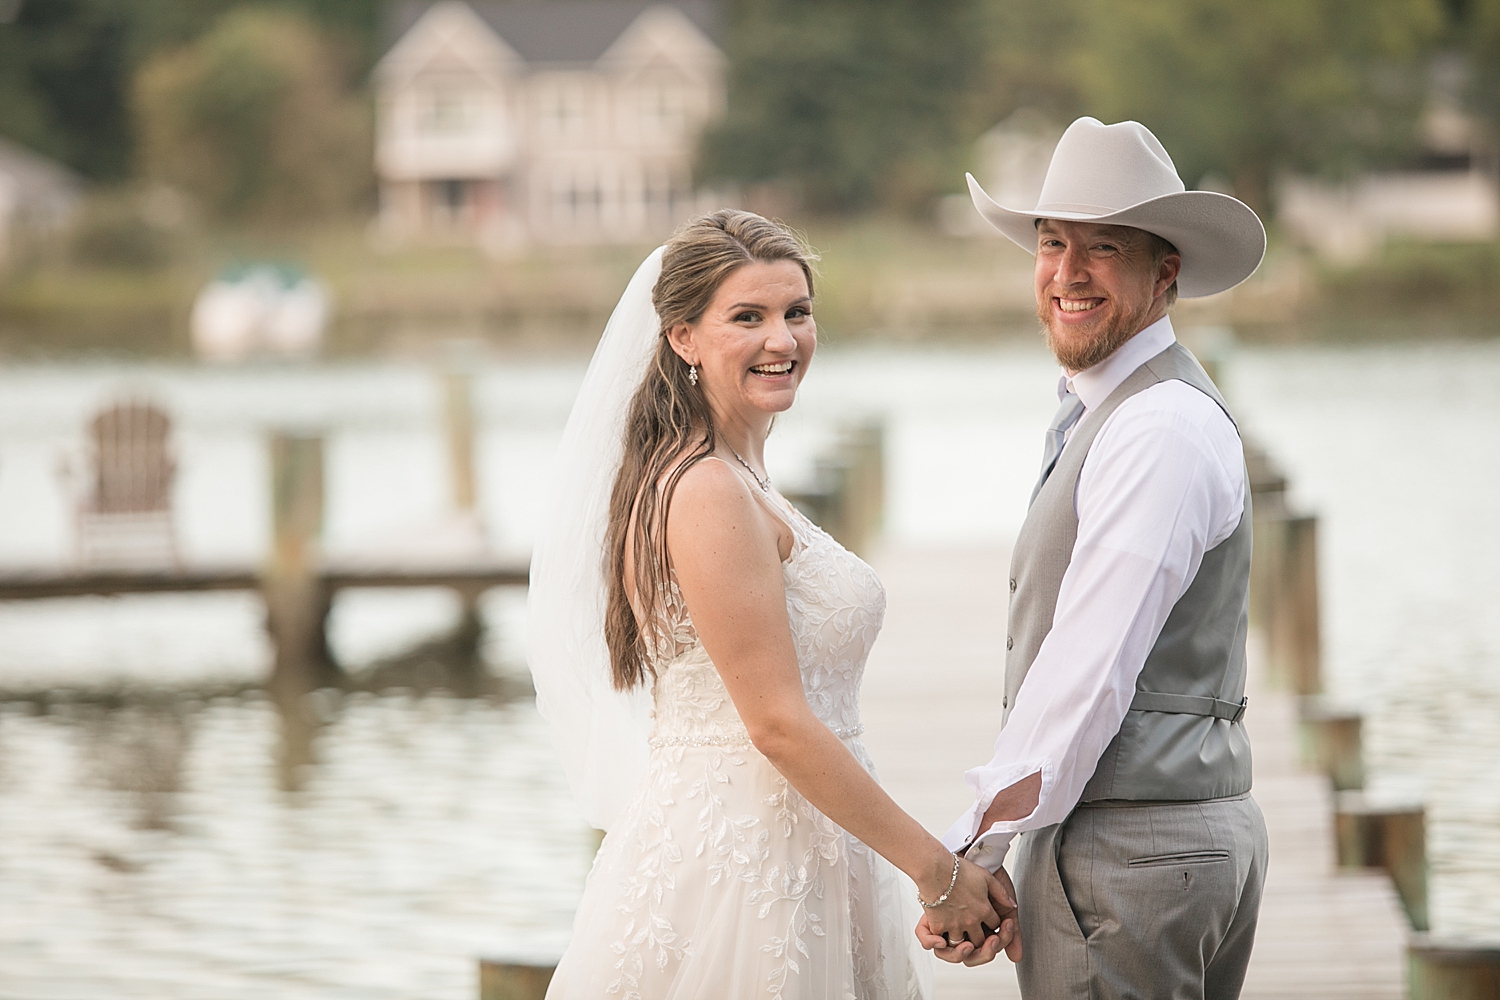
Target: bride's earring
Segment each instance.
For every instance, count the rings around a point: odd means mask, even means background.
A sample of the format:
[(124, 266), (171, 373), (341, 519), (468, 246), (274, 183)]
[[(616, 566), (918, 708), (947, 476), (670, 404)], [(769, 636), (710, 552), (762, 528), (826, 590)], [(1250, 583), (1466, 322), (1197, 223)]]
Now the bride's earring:
[(695, 365), (690, 365), (688, 376), (690, 383), (695, 386), (697, 385), (699, 380), (697, 370)]

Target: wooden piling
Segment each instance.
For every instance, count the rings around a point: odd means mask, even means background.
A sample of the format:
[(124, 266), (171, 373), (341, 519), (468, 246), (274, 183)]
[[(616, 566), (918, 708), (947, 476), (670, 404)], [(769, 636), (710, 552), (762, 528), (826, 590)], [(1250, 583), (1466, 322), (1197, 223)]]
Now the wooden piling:
[[(478, 502), (475, 419), (474, 414), (474, 375), (468, 369), (454, 369), (443, 373), (444, 420), (453, 507), (460, 516), (469, 520), (478, 533), (483, 531)], [(461, 602), (460, 620), (451, 637), (460, 656), (454, 666), (456, 684), (460, 689), (477, 690), (481, 675), (480, 650), (483, 640), (484, 622), (478, 605), (482, 589), (460, 588), (458, 592)]]
[(1380, 805), (1369, 802), (1361, 792), (1351, 791), (1338, 794), (1335, 809), (1335, 835), (1339, 867), (1381, 867), (1389, 873), (1413, 929), (1424, 932), (1429, 929), (1424, 807), (1419, 804)]
[(1425, 934), (1415, 934), (1408, 945), (1408, 993), (1410, 1000), (1500, 1000), (1500, 945), (1436, 940)]
[(1255, 596), (1263, 602), (1263, 617), (1269, 672), (1274, 683), (1300, 695), (1316, 695), (1322, 692), (1319, 581), (1317, 561), (1317, 516), (1294, 514), (1285, 510), (1256, 517), (1255, 556), (1261, 563), (1263, 594)]
[(278, 434), (270, 440), (272, 504), (272, 546), (263, 572), (262, 587), (275, 657), (269, 688), (295, 697), (340, 678), (327, 647), (326, 621), (331, 605), (331, 591), (320, 578), (319, 548), (324, 506), (322, 440), (318, 437)]
[(477, 510), (477, 493), (474, 448), (475, 438), (473, 407), (473, 376), (467, 372), (451, 371), (443, 374), (445, 426), (452, 495), (455, 508), (460, 512), (471, 513)]
[(842, 545), (859, 555), (868, 555), (871, 544), (880, 533), (884, 507), (884, 432), (880, 423), (868, 423), (843, 431), (833, 450), (815, 461), (813, 483), (809, 489), (786, 492), (787, 498), (812, 520)]
[(885, 500), (884, 427), (876, 421), (854, 427), (846, 433), (841, 447), (842, 455), (848, 471), (845, 487), (845, 499), (847, 532), (854, 544), (850, 546), (857, 554), (868, 555), (870, 545), (881, 532)]
[[(1275, 602), (1281, 587), (1285, 546), (1283, 524), (1287, 515), (1286, 500), (1287, 481), (1262, 449), (1252, 443), (1245, 445), (1246, 468), (1250, 483), (1253, 514), (1253, 549), (1249, 599), (1250, 624), (1268, 632)], [(1269, 663), (1270, 680), (1276, 687), (1285, 687), (1285, 679), (1278, 674), (1275, 663)]]
[(492, 958), (479, 960), (479, 1000), (543, 1000), (555, 970), (556, 961), (548, 963), (537, 959), (520, 960), (512, 958)]
[(1300, 738), (1304, 763), (1327, 773), (1335, 791), (1347, 791), (1363, 789), (1365, 776), (1362, 749), (1362, 716), (1358, 713), (1329, 706), (1319, 698), (1303, 698), (1300, 705)]

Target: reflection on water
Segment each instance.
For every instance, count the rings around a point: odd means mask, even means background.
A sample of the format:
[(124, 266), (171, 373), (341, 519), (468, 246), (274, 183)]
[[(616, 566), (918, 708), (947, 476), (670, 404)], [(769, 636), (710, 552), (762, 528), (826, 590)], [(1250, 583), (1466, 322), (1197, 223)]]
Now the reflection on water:
[(472, 998), (475, 957), (499, 946), (547, 951), (561, 947), (594, 844), (577, 815), (531, 703), (324, 692), (307, 706), (321, 725), (314, 765), (299, 792), (281, 792), (270, 761), (278, 757), (279, 721), (270, 703), (255, 696), (110, 710), (81, 706), (35, 715), (23, 704), (6, 705), (0, 720), (0, 997)]

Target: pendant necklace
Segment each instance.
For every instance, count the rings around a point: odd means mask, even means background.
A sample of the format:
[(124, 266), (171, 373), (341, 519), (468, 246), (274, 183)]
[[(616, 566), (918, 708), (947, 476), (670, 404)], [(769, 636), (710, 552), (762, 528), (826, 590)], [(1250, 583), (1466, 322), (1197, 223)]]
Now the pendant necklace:
[(731, 447), (729, 449), (734, 456), (740, 463), (751, 475), (754, 480), (763, 492), (769, 492), (770, 484), (769, 476), (763, 479), (745, 459), (736, 451)]

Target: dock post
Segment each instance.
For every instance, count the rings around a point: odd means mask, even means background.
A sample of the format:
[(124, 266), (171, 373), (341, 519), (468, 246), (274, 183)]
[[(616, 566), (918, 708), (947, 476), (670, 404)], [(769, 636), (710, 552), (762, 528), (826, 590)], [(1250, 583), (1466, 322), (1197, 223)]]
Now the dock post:
[(884, 428), (880, 423), (872, 421), (859, 425), (848, 432), (841, 450), (847, 470), (844, 501), (846, 508), (845, 520), (851, 543), (850, 548), (860, 555), (868, 556), (871, 542), (878, 536), (883, 518), (885, 485), (884, 454)]
[(1319, 698), (1302, 699), (1300, 714), (1300, 732), (1304, 762), (1326, 773), (1336, 791), (1350, 791), (1363, 789), (1365, 776), (1362, 749), (1362, 717), (1359, 713), (1341, 710), (1324, 705)]
[(282, 733), (278, 771), (282, 788), (292, 790), (300, 786), (302, 767), (311, 763), (313, 743), (319, 723), (311, 711), (306, 695), (320, 687), (337, 684), (343, 679), (328, 650), (325, 625), (331, 606), (331, 592), (320, 578), (318, 541), (323, 525), (323, 451), (321, 438), (277, 433), (270, 441), (272, 512), (272, 545), (260, 585), (267, 612), (267, 625), (274, 649), (274, 661), (267, 687), (281, 717)]
[(443, 375), (445, 426), (453, 503), (458, 512), (472, 515), (477, 512), (477, 494), (474, 452), (475, 440), (473, 409), (473, 375), (463, 371), (449, 371)]
[(1369, 802), (1362, 793), (1350, 791), (1338, 793), (1335, 809), (1335, 832), (1339, 867), (1382, 867), (1389, 873), (1413, 929), (1423, 931), (1429, 930), (1425, 835), (1425, 808), (1419, 804), (1376, 805)]
[(1408, 946), (1408, 995), (1411, 1000), (1493, 1000), (1500, 997), (1500, 944), (1483, 944), (1434, 940), (1428, 934), (1414, 934)]
[[(455, 368), (443, 373), (444, 418), (453, 505), (459, 516), (468, 520), (478, 534), (483, 531), (479, 512), (475, 449), (476, 443), (474, 412), (474, 375), (466, 368)], [(484, 626), (479, 607), (480, 590), (460, 587), (458, 594), (461, 604), (460, 621), (453, 634), (453, 640), (460, 652), (460, 662), (455, 664), (461, 688), (477, 687), (481, 672), (480, 651)]]
[(1273, 678), (1298, 695), (1316, 695), (1322, 692), (1319, 593), (1317, 558), (1317, 516), (1282, 513), (1256, 522), (1256, 531), (1262, 535), (1255, 545), (1258, 551), (1264, 544), (1266, 551), (1268, 615), (1266, 625), (1268, 658)]
[[(1285, 499), (1287, 482), (1261, 447), (1247, 443), (1245, 450), (1246, 468), (1250, 483), (1253, 513), (1253, 548), (1249, 600), (1250, 622), (1269, 636), (1282, 583), (1285, 544), (1283, 527), (1287, 514)], [(1280, 664), (1271, 656), (1268, 663), (1268, 678), (1274, 687), (1284, 687), (1287, 679), (1279, 673)]]
[(522, 961), (509, 958), (480, 959), (479, 966), (479, 1000), (543, 1000), (555, 970), (556, 962), (547, 963), (537, 960)]

